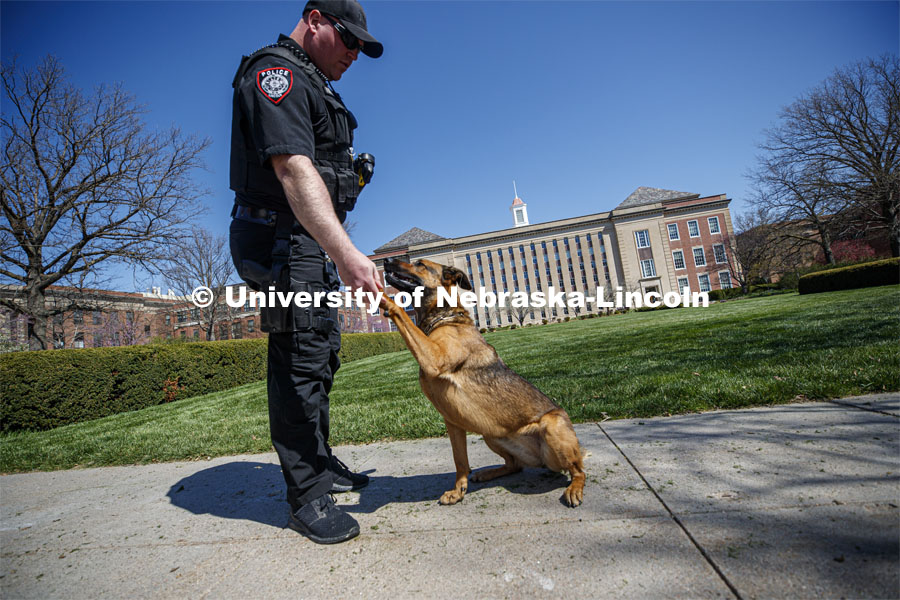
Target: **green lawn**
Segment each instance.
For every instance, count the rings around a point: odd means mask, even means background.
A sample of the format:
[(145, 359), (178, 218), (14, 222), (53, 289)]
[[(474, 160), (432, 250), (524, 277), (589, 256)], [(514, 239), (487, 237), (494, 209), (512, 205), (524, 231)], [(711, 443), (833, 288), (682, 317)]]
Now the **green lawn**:
[[(645, 417), (723, 408), (732, 408), (900, 390), (900, 286), (891, 286), (803, 296), (793, 294), (731, 301), (706, 308), (642, 312), (492, 333), (486, 336), (507, 363), (563, 406), (576, 422), (623, 417)], [(270, 450), (264, 381), (230, 390), (43, 432), (0, 435), (0, 471), (8, 472), (176, 460)], [(332, 445), (439, 436), (445, 432), (441, 418), (418, 389), (417, 367), (408, 351), (363, 359), (346, 364), (339, 373), (332, 396)]]

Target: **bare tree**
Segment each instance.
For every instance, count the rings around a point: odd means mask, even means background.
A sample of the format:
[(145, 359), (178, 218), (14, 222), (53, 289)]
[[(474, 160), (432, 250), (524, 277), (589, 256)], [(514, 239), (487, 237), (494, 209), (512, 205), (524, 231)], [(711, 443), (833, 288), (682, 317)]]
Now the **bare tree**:
[(753, 174), (754, 190), (749, 202), (759, 210), (777, 217), (771, 226), (786, 247), (799, 248), (815, 245), (820, 248), (827, 263), (831, 264), (835, 262), (831, 247), (832, 241), (833, 216), (845, 206), (836, 188), (828, 183), (823, 165), (800, 164), (780, 157), (761, 158), (761, 167)]
[(194, 227), (189, 235), (172, 243), (173, 256), (162, 269), (163, 275), (179, 296), (190, 297), (195, 288), (202, 285), (211, 291), (210, 304), (205, 307), (199, 307), (198, 314), (200, 325), (205, 332), (207, 340), (215, 340), (216, 325), (231, 317), (229, 307), (224, 301), (227, 284), (236, 277), (226, 235), (215, 235), (200, 227)]
[(504, 315), (507, 313), (508, 309), (504, 307), (500, 307), (497, 303), (492, 306), (485, 308), (486, 315), (490, 319), (492, 324), (491, 327), (499, 327), (503, 326)]
[(533, 310), (530, 306), (511, 306), (506, 310), (510, 316), (510, 320), (515, 322), (518, 326), (522, 327)]
[[(900, 124), (900, 60), (897, 55), (888, 54), (876, 59), (870, 59), (838, 69), (819, 86), (783, 110), (779, 126), (767, 132), (767, 140), (760, 147), (768, 153), (754, 175), (763, 193), (756, 198), (757, 205), (772, 207), (775, 217), (784, 220), (791, 217), (791, 212), (782, 213), (784, 199), (793, 195), (796, 203), (802, 197), (806, 203), (819, 203), (833, 213), (832, 233), (846, 235), (850, 230), (880, 231), (889, 238), (892, 254), (900, 256)], [(829, 263), (831, 256), (823, 245)]]
[(765, 208), (737, 216), (735, 220), (736, 232), (733, 236), (724, 231), (724, 241), (727, 248), (726, 257), (731, 278), (741, 287), (744, 294), (748, 293), (750, 284), (754, 281), (769, 279), (773, 261), (775, 257), (775, 243), (776, 235), (773, 229), (771, 218)]
[(133, 312), (126, 311), (123, 319), (121, 312), (102, 312), (100, 323), (93, 326), (94, 347), (103, 347), (123, 346), (148, 343), (150, 336), (145, 331), (145, 325), (149, 324), (147, 317), (141, 313), (135, 316)]
[[(615, 305), (616, 295), (616, 290), (614, 290), (611, 285), (602, 286), (603, 294), (603, 302), (607, 304), (611, 304)], [(618, 308), (614, 306), (612, 307), (607, 306), (603, 308), (604, 314), (608, 314), (617, 312)]]
[[(148, 267), (167, 254), (167, 243), (176, 238), (185, 221), (197, 214), (200, 193), (188, 175), (201, 164), (200, 154), (210, 142), (183, 135), (177, 128), (166, 132), (146, 132), (140, 117), (146, 110), (119, 86), (101, 86), (87, 96), (67, 81), (62, 66), (54, 57), (47, 57), (33, 69), (18, 69), (14, 62), (2, 65), (2, 83), (6, 101), (1, 122), (3, 155), (0, 161), (0, 260), (0, 282), (19, 284), (21, 292), (1, 303), (15, 312), (29, 316), (29, 342), (32, 349), (48, 348), (47, 323), (50, 316), (78, 308), (94, 309), (78, 292), (89, 286), (98, 287), (103, 279), (103, 267), (117, 261)], [(77, 292), (61, 301), (46, 302), (49, 286), (71, 286)]]

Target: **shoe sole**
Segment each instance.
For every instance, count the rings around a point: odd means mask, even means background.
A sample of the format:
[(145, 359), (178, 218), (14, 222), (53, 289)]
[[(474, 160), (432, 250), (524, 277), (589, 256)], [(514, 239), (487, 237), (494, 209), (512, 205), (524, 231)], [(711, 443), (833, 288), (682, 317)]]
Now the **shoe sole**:
[(291, 519), (288, 524), (291, 529), (306, 537), (315, 543), (327, 545), (340, 543), (352, 539), (359, 535), (360, 531), (358, 525), (354, 527), (344, 534), (329, 538), (318, 536), (309, 531), (304, 525)]
[(369, 482), (364, 482), (366, 483), (355, 485), (345, 485), (334, 483), (333, 484), (330, 492), (338, 493), (358, 490), (363, 488), (367, 486)]

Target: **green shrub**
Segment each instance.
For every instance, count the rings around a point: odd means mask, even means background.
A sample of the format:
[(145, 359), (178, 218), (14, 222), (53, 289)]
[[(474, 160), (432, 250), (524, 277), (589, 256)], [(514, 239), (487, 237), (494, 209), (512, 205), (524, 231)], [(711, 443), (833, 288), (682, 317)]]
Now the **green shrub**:
[(761, 283), (759, 284), (751, 284), (749, 287), (749, 293), (758, 292), (768, 291), (773, 290), (780, 289), (778, 283)]
[(711, 290), (708, 294), (710, 301), (719, 301), (737, 297), (742, 295), (742, 291), (740, 287), (733, 287), (735, 288), (730, 288)]
[(799, 294), (805, 294), (875, 286), (896, 284), (900, 283), (900, 258), (894, 258), (869, 262), (809, 273), (799, 278)]
[(377, 355), (404, 350), (406, 346), (400, 334), (396, 332), (390, 333), (352, 333), (342, 334), (342, 346), (339, 355), (342, 362), (347, 362)]
[[(0, 428), (3, 432), (22, 430), (43, 430), (231, 388), (266, 378), (267, 338), (244, 340), (151, 344), (139, 346), (18, 352), (0, 355)], [(344, 362), (404, 349), (405, 345), (398, 333), (376, 333), (372, 334), (343, 334), (340, 356)]]
[(179, 344), (161, 344), (107, 348), (31, 351), (0, 356), (0, 389), (4, 390), (0, 406), (0, 419), (3, 431), (30, 429), (47, 429), (158, 404), (170, 400), (185, 398), (230, 388), (265, 377), (266, 339)]

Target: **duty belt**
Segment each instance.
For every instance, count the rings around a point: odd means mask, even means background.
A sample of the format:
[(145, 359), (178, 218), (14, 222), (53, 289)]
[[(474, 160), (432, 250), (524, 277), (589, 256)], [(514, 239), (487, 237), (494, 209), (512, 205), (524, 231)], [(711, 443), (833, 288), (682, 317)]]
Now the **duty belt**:
[(270, 209), (247, 206), (235, 203), (231, 215), (233, 218), (258, 224), (270, 226), (275, 226), (278, 218), (279, 213)]

